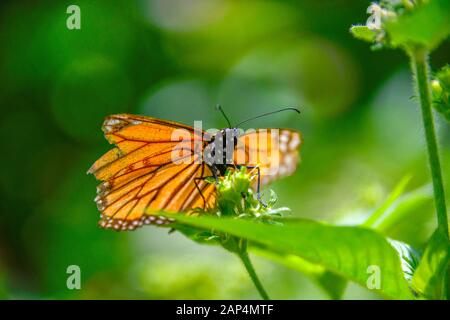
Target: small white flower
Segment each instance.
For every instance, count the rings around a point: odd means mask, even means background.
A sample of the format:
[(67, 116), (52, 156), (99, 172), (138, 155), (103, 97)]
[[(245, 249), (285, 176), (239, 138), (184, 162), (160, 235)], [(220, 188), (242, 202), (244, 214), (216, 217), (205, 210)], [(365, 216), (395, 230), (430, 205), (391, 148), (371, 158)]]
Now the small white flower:
[(395, 13), (383, 8), (378, 4), (377, 3), (373, 3), (367, 8), (367, 13), (372, 15), (367, 19), (366, 26), (371, 30), (381, 30), (382, 28), (382, 20), (389, 18), (392, 18), (396, 16)]
[(373, 3), (367, 8), (367, 13), (372, 15), (367, 19), (366, 25), (369, 29), (373, 30), (377, 30), (381, 29), (381, 20), (383, 9), (378, 4), (374, 3)]

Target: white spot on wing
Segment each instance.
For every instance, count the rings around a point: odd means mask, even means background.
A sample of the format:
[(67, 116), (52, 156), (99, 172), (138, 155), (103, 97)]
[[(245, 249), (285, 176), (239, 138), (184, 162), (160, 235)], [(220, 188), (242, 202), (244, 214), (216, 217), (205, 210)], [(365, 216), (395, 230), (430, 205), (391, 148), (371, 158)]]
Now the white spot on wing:
[(283, 142), (285, 143), (289, 141), (289, 134), (286, 134), (286, 131), (283, 131), (280, 137), (280, 140), (283, 144)]
[(292, 137), (291, 141), (289, 143), (289, 148), (290, 150), (294, 150), (298, 147), (300, 143), (300, 139), (298, 134), (294, 134)]

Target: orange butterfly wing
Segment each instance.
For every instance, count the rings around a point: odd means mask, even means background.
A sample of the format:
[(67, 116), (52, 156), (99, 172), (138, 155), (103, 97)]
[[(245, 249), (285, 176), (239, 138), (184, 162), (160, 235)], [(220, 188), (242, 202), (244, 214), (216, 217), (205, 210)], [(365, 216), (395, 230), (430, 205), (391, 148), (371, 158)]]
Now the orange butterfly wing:
[[(156, 214), (161, 211), (174, 212), (189, 212), (196, 208), (214, 207), (216, 198), (215, 186), (200, 179), (196, 179), (212, 175), (209, 167), (198, 159), (198, 154), (194, 152), (195, 148), (203, 149), (202, 132), (196, 132), (192, 127), (174, 122), (149, 117), (124, 114), (120, 114), (107, 117), (102, 128), (108, 141), (116, 146), (95, 162), (88, 172), (93, 174), (96, 178), (102, 182), (97, 188), (97, 196), (95, 200), (98, 208), (101, 212), (100, 226), (120, 230), (132, 230), (145, 224), (163, 224), (171, 222)], [(185, 135), (180, 142), (173, 138), (179, 128)], [(177, 157), (175, 160), (183, 160), (178, 163), (174, 163), (174, 153)]]
[(245, 133), (238, 138), (238, 142), (235, 148), (234, 161), (235, 165), (242, 165), (259, 168), (261, 177), (261, 185), (265, 185), (279, 178), (291, 175), (295, 172), (298, 163), (300, 159), (299, 152), (300, 148), (303, 143), (301, 133), (297, 131), (289, 129), (257, 129)]

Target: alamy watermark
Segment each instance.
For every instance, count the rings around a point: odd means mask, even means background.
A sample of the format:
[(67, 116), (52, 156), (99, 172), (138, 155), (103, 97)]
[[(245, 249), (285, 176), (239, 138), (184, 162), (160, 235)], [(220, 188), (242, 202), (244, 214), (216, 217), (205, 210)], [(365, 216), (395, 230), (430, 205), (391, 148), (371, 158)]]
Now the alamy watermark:
[(79, 6), (77, 5), (69, 5), (66, 10), (66, 13), (70, 15), (66, 18), (66, 27), (70, 30), (80, 30), (81, 28), (81, 10)]
[(69, 276), (67, 278), (66, 283), (67, 289), (72, 290), (80, 290), (81, 288), (81, 268), (77, 265), (69, 265), (66, 270), (66, 272)]
[(372, 290), (381, 288), (381, 270), (379, 266), (377, 265), (372, 265), (368, 266), (366, 271), (369, 275), (366, 282), (366, 285), (368, 289)]
[[(302, 142), (299, 132), (285, 129), (249, 129), (245, 130), (237, 128), (214, 129), (203, 130), (201, 121), (194, 121), (193, 129), (178, 127), (168, 129), (165, 125), (152, 124), (152, 128), (157, 131), (158, 139), (165, 143), (156, 144), (151, 146), (155, 157), (170, 154), (171, 162), (175, 164), (205, 163), (211, 166), (222, 166), (243, 165), (264, 168), (264, 176), (271, 176), (287, 174), (295, 170), (298, 148)], [(103, 128), (107, 134), (112, 134), (123, 129), (129, 122), (118, 117), (112, 117), (105, 120)], [(147, 125), (145, 121), (133, 120), (132, 126)], [(157, 161), (150, 156), (147, 162)]]

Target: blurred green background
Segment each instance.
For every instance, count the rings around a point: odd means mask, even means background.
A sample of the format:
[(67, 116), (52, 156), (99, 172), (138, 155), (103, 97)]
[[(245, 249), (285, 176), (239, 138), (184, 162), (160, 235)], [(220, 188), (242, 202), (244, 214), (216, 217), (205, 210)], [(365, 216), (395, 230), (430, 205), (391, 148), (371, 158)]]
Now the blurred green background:
[[(366, 22), (368, 1), (328, 0), (316, 1), (126, 0), (117, 1), (19, 1), (0, 4), (0, 101), (1, 105), (0, 134), (2, 140), (0, 188), (0, 298), (27, 298), (222, 299), (259, 298), (238, 258), (216, 247), (199, 246), (178, 234), (167, 234), (167, 229), (148, 227), (127, 234), (98, 229), (99, 214), (94, 203), (96, 180), (85, 172), (97, 158), (110, 148), (100, 129), (105, 115), (125, 112), (148, 115), (193, 124), (193, 120), (203, 120), (205, 128), (226, 126), (224, 119), (213, 107), (221, 103), (234, 122), (284, 106), (300, 106), (301, 118), (288, 113), (257, 120), (249, 125), (256, 127), (291, 127), (302, 131), (305, 142), (302, 152), (302, 162), (296, 174), (273, 185), (281, 205), (290, 207), (293, 215), (339, 224), (357, 224), (364, 220), (385, 198), (402, 177), (409, 174), (413, 177), (408, 190), (419, 188), (429, 183), (422, 129), (406, 58), (398, 51), (371, 52), (368, 45), (352, 38), (348, 31), (351, 23)], [(272, 297), (280, 299), (323, 299), (328, 297), (317, 285), (301, 274), (255, 256), (256, 269)], [(389, 236), (422, 248), (434, 225), (431, 205), (427, 204), (414, 208), (413, 217), (388, 229)], [(450, 126), (440, 120), (438, 124), (446, 182), (450, 181)], [(66, 286), (68, 265), (77, 265), (81, 267), (82, 290), (69, 290)], [(71, 3), (81, 7), (81, 30), (66, 29), (67, 8)], [(432, 54), (432, 67), (439, 68), (449, 61), (450, 46), (446, 44)], [(343, 297), (349, 299), (379, 298), (364, 289), (351, 284)]]

